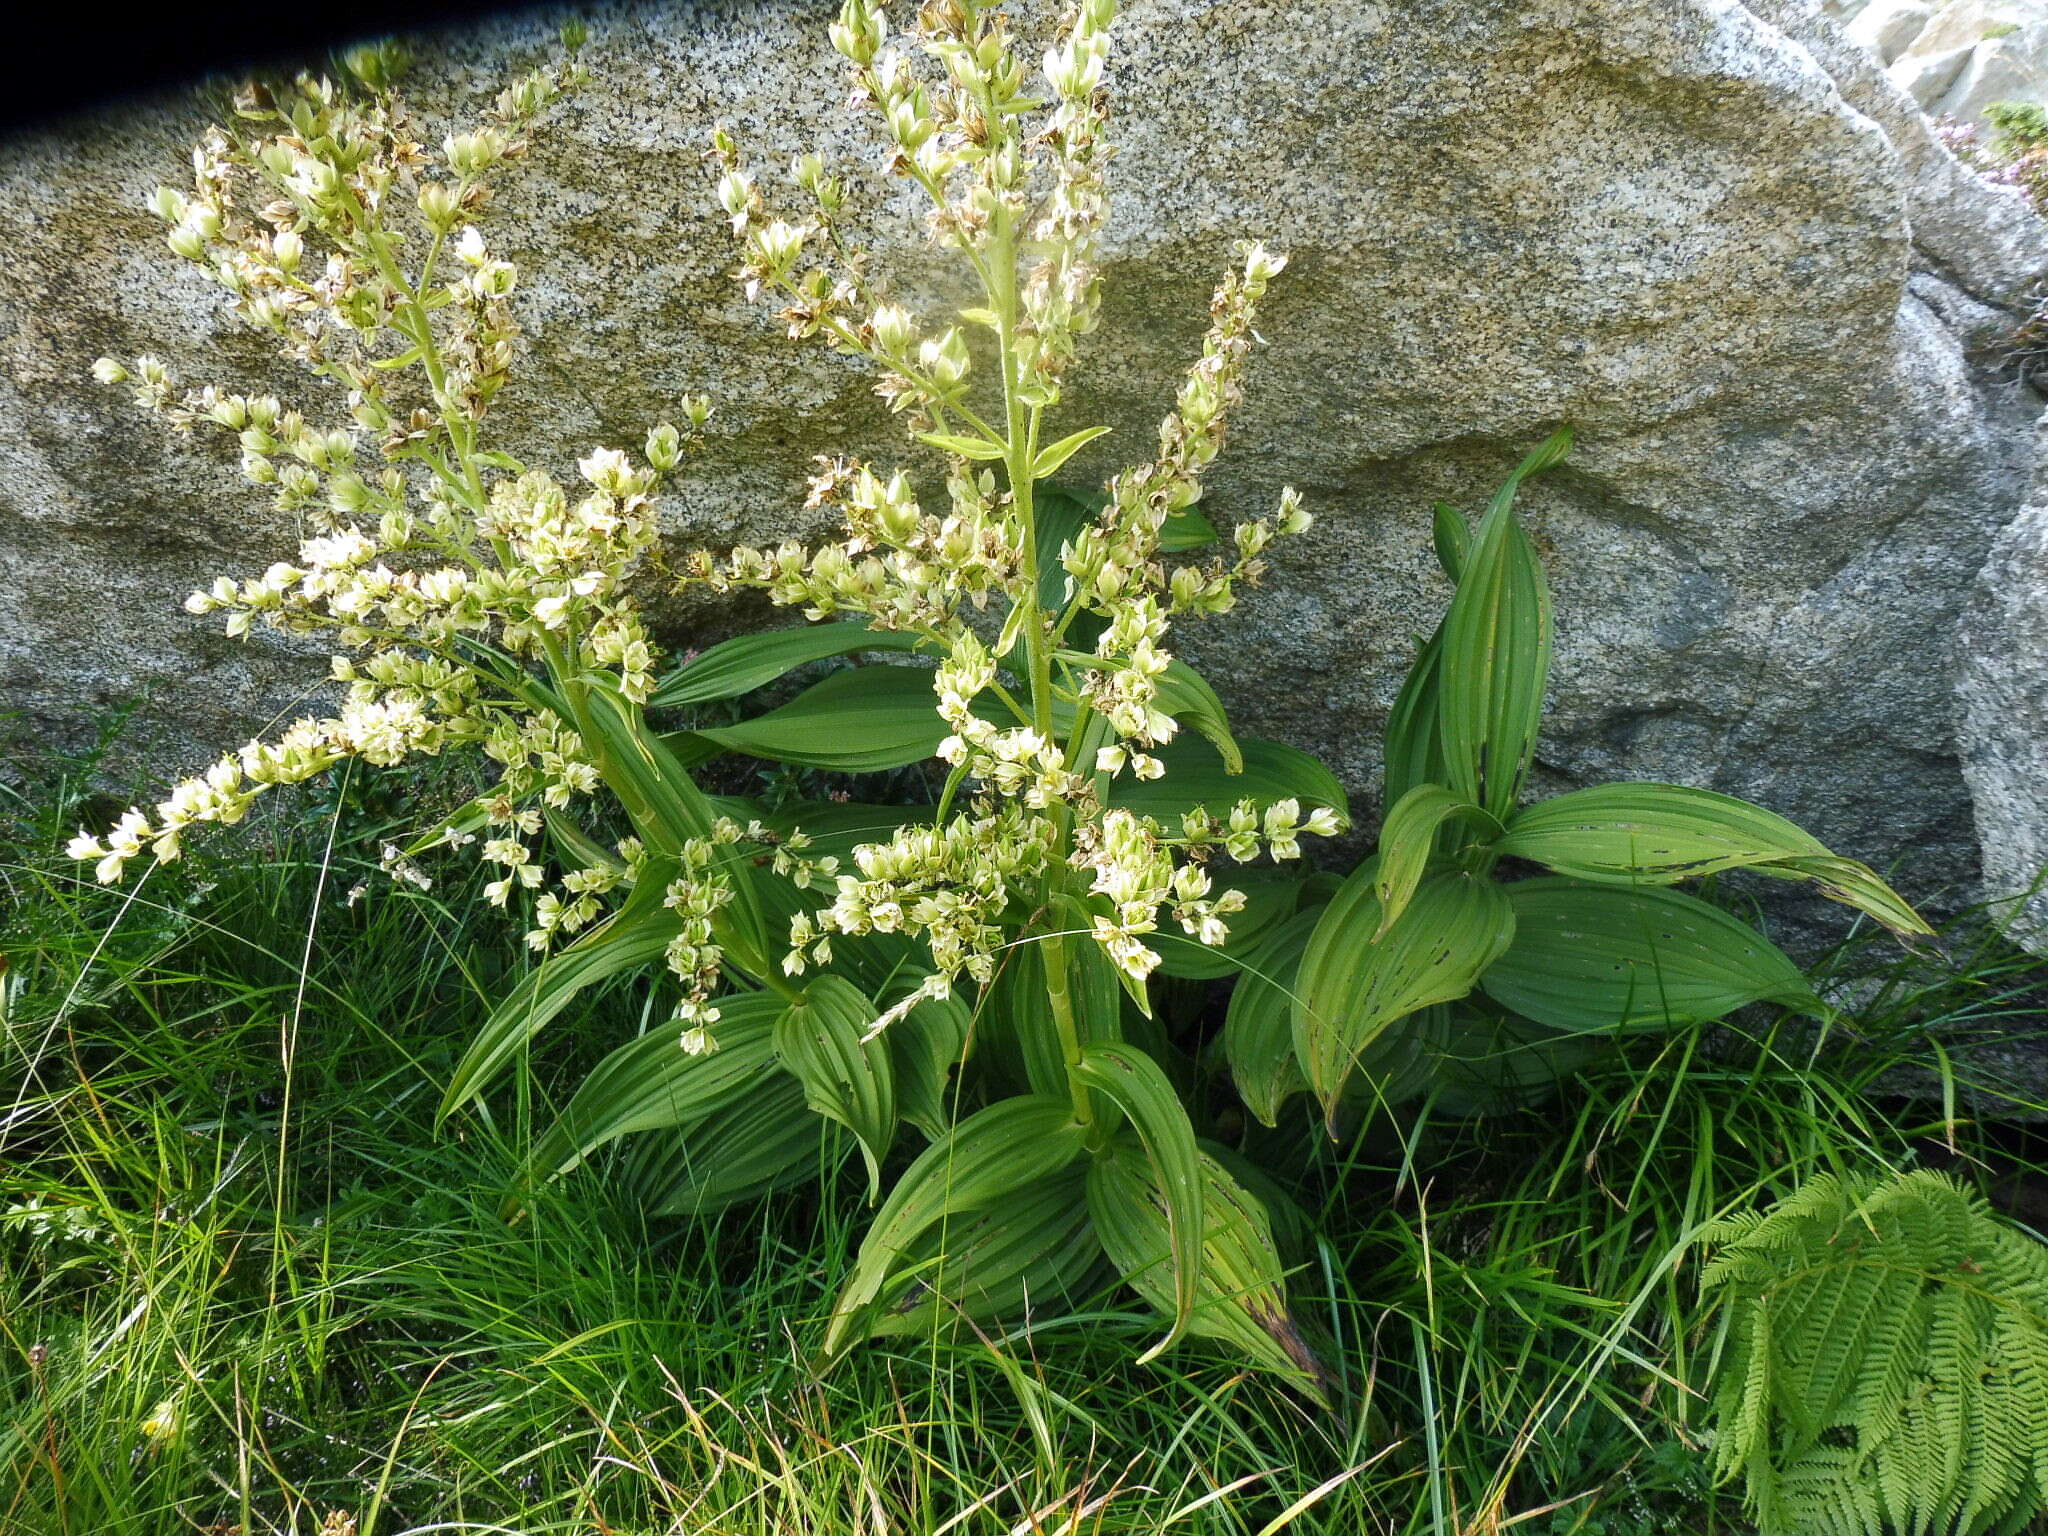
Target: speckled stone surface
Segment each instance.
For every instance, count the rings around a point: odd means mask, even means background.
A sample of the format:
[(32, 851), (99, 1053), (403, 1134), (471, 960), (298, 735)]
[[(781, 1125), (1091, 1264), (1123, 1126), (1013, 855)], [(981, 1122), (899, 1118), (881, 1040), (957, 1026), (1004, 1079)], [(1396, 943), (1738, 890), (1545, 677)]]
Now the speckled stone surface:
[[(1376, 733), (1413, 647), (1447, 597), (1428, 552), (1431, 499), (1476, 506), (1522, 448), (1569, 420), (1582, 447), (1526, 501), (1557, 591), (1558, 661), (1542, 773), (1553, 788), (1618, 775), (1682, 779), (1760, 798), (1854, 855), (1891, 862), (1916, 898), (1963, 894), (1977, 866), (1951, 687), (1956, 620), (1992, 539), (2025, 502), (2033, 397), (1975, 362), (2048, 260), (2048, 236), (2016, 198), (1955, 167), (1898, 88), (1806, 0), (1133, 0), (1116, 25), (1118, 129), (1105, 327), (1077, 376), (1072, 418), (1117, 424), (1074, 468), (1093, 473), (1143, 449), (1202, 328), (1207, 291), (1239, 235), (1260, 235), (1294, 256), (1260, 326), (1269, 341), (1210, 500), (1219, 518), (1265, 508), (1284, 481), (1299, 483), (1321, 520), (1231, 619), (1182, 634), (1248, 728), (1324, 752), (1371, 805)], [(213, 316), (203, 284), (168, 261), (143, 201), (203, 123), (196, 104), (168, 100), (0, 147), (0, 354), (0, 699), (38, 739), (79, 739), (99, 707), (146, 692), (137, 735), (166, 770), (296, 704), (320, 669), (270, 642), (227, 643), (177, 607), (196, 580), (274, 557), (293, 539), (243, 486), (221, 445), (165, 439), (83, 376), (93, 356), (155, 348), (188, 376), (291, 384)], [(819, 3), (721, 3), (598, 10), (589, 54), (597, 75), (509, 186), (495, 237), (519, 260), (531, 356), (500, 423), (523, 456), (564, 469), (592, 441), (631, 442), (686, 389), (717, 397), (716, 444), (669, 509), (677, 541), (806, 533), (800, 481), (819, 450), (890, 451), (894, 439), (863, 375), (828, 355), (793, 351), (733, 289), (698, 150), (713, 119), (729, 121), (765, 169), (821, 133), (829, 156), (872, 167), (874, 140), (843, 121)], [(412, 97), (427, 120), (466, 112), (551, 33), (542, 17), (427, 46)], [(955, 296), (905, 219), (881, 224), (882, 257), (906, 295)], [(677, 640), (701, 639), (703, 615), (675, 614)]]
[(1962, 728), (1965, 773), (1974, 795), (1987, 895), (2010, 903), (2011, 934), (2037, 952), (2048, 953), (2048, 891), (2042, 888), (2048, 864), (2048, 432), (2041, 439), (2043, 477), (2036, 499), (1998, 535), (1963, 625)]

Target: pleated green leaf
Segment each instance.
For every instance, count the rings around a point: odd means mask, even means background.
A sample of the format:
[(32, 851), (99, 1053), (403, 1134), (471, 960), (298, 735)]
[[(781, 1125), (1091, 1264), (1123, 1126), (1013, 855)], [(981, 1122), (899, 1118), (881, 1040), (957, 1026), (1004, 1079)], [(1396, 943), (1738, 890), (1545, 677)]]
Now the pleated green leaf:
[(1077, 1079), (1112, 1104), (1131, 1125), (1152, 1165), (1153, 1185), (1164, 1204), (1172, 1269), (1171, 1327), (1165, 1337), (1139, 1358), (1145, 1364), (1176, 1342), (1189, 1326), (1197, 1296), (1204, 1226), (1203, 1207), (1204, 1180), (1193, 1127), (1171, 1081), (1152, 1058), (1120, 1041), (1088, 1046), (1072, 1070)]
[(1235, 1085), (1247, 1108), (1266, 1126), (1278, 1126), (1280, 1111), (1289, 1099), (1308, 1088), (1295, 1053), (1293, 1029), (1294, 985), (1301, 957), (1323, 914), (1319, 907), (1298, 912), (1280, 923), (1246, 960), (1243, 974), (1232, 990), (1227, 1007), (1223, 1034), (1225, 1053)]
[(1243, 754), (1231, 732), (1226, 709), (1212, 685), (1195, 669), (1177, 657), (1172, 659), (1157, 680), (1157, 702), (1160, 709), (1203, 737), (1221, 757), (1227, 774), (1241, 774), (1245, 768)]
[(1448, 1007), (1442, 1033), (1423, 1043), (1433, 1107), (1439, 1112), (1455, 1116), (1490, 1114), (1514, 1109), (1546, 1098), (1564, 1078), (1610, 1051), (1609, 1042), (1593, 1035), (1561, 1033), (1491, 1007), (1479, 1007), (1475, 998)]
[(1073, 1121), (1071, 1102), (1039, 1095), (1005, 1099), (972, 1115), (925, 1149), (897, 1181), (868, 1231), (828, 1327), (824, 1351), (836, 1355), (865, 1330), (865, 1318), (893, 1274), (918, 1261), (918, 1242), (940, 1222), (997, 1206), (1046, 1181), (1070, 1165), (1082, 1150), (1085, 1132)]
[(1498, 837), (1500, 824), (1480, 807), (1438, 784), (1420, 784), (1409, 790), (1388, 810), (1379, 837), (1377, 892), (1381, 907), (1379, 934), (1383, 934), (1403, 912), (1437, 852), (1439, 834), (1449, 822), (1462, 818), (1476, 823), (1482, 836)]
[(657, 686), (648, 703), (668, 707), (736, 698), (768, 684), (805, 665), (829, 658), (864, 652), (912, 650), (920, 637), (910, 632), (873, 629), (864, 621), (822, 623), (798, 628), (738, 636), (709, 647), (670, 672)]
[(509, 799), (515, 806), (531, 796), (507, 796), (494, 792), (473, 798), (445, 818), (403, 845), (403, 855), (410, 860), (451, 842), (479, 833), (488, 824), (489, 809), (493, 803)]
[(650, 1216), (706, 1216), (807, 1179), (830, 1178), (843, 1158), (846, 1139), (835, 1125), (806, 1108), (803, 1086), (783, 1070), (771, 1069), (731, 1103), (690, 1125), (640, 1135), (623, 1171), (625, 1184)]
[(1501, 853), (1543, 863), (1558, 874), (1584, 880), (1630, 884), (1665, 884), (1741, 867), (1780, 878), (1813, 880), (1824, 894), (1864, 912), (1903, 937), (1927, 937), (1933, 930), (1868, 866), (1833, 855), (1823, 844), (1783, 817), (1739, 798), (1681, 785), (1639, 782), (1602, 785), (1561, 795), (1518, 812), (1498, 848)]
[(1482, 980), (1483, 990), (1506, 1009), (1550, 1028), (1565, 1031), (1652, 1029), (1715, 1020), (1750, 1002), (1768, 1001), (1820, 1016), (1826, 1012), (1796, 965), (1764, 937), (1731, 915), (1682, 892), (1655, 886), (1632, 888), (1543, 877), (1506, 887), (1515, 916), (1514, 941)]
[(1169, 514), (1160, 530), (1159, 549), (1165, 553), (1186, 553), (1215, 544), (1221, 537), (1212, 522), (1197, 508), (1184, 508)]
[(1440, 659), (1443, 646), (1443, 629), (1441, 625), (1421, 648), (1390, 711), (1383, 738), (1384, 784), (1384, 803), (1394, 804), (1419, 785), (1445, 782), (1447, 775), (1441, 736)]
[[(627, 972), (658, 964), (681, 923), (661, 900), (667, 881), (658, 858), (652, 860), (620, 909), (565, 947), (542, 960), (493, 1008), (451, 1075), (437, 1113), (441, 1120), (480, 1094), (496, 1074), (583, 990)], [(672, 876), (675, 863), (666, 861)]]
[(1429, 1006), (1462, 999), (1508, 946), (1516, 923), (1505, 894), (1494, 882), (1457, 871), (1425, 879), (1402, 915), (1381, 933), (1377, 860), (1368, 860), (1341, 886), (1310, 938), (1297, 973), (1292, 1026), (1297, 1057), (1333, 1128), (1338, 1102), (1353, 1072), (1372, 1065), (1365, 1055), (1396, 1022)]
[[(666, 741), (648, 728), (643, 711), (602, 684), (592, 683), (586, 692), (589, 735), (603, 780), (621, 802), (645, 846), (658, 853), (674, 855), (689, 841), (708, 837), (720, 813), (718, 806), (698, 787)], [(733, 895), (714, 920), (714, 936), (745, 969), (760, 975), (772, 962), (759, 886), (750, 862), (730, 855), (719, 864)]]
[(993, 461), (1003, 457), (1004, 450), (1000, 445), (978, 436), (932, 432), (919, 432), (914, 434), (918, 439), (945, 452), (976, 461)]
[(1433, 546), (1439, 564), (1445, 575), (1454, 585), (1459, 581), (1471, 547), (1471, 534), (1461, 513), (1449, 504), (1438, 501), (1433, 508)]
[(1811, 881), (1824, 896), (1868, 914), (1909, 947), (1935, 935), (1930, 925), (1870, 867), (1856, 861), (1830, 854), (1791, 858), (1758, 867), (1760, 873)]
[(816, 978), (805, 988), (802, 1001), (787, 1006), (773, 1028), (775, 1053), (803, 1086), (808, 1107), (848, 1128), (857, 1140), (868, 1168), (871, 1200), (879, 1196), (881, 1163), (898, 1129), (896, 1089), (890, 1049), (882, 1039), (863, 1040), (881, 1011), (845, 978), (829, 974)]
[(729, 726), (707, 727), (678, 736), (710, 743), (721, 749), (778, 762), (843, 772), (875, 772), (930, 759), (950, 729), (937, 713), (930, 670), (911, 666), (872, 666), (847, 669), (827, 676), (781, 707)]
[(887, 1286), (870, 1316), (868, 1335), (917, 1337), (950, 1330), (961, 1318), (982, 1325), (1024, 1320), (1033, 1313), (1083, 1300), (1104, 1268), (1104, 1257), (1088, 1205), (1085, 1164), (1077, 1162), (997, 1205), (928, 1231)]
[(533, 1178), (554, 1178), (580, 1164), (595, 1149), (624, 1134), (691, 1124), (752, 1088), (773, 1068), (773, 1024), (785, 1005), (775, 993), (755, 992), (720, 998), (715, 1051), (694, 1056), (681, 1049), (675, 1028), (661, 1027), (611, 1052), (585, 1077), (561, 1115), (535, 1144), (527, 1164)]
[(1444, 623), (1440, 665), (1440, 728), (1448, 786), (1504, 821), (1514, 810), (1533, 757), (1550, 663), (1551, 617), (1547, 584), (1536, 552), (1514, 516), (1514, 495), (1524, 479), (1556, 463), (1570, 447), (1570, 433), (1563, 430), (1525, 458), (1494, 497), (1467, 551), (1456, 591)]
[(1079, 1041), (1084, 1045), (1117, 1038), (1121, 1004), (1116, 969), (1091, 937), (1084, 907), (1071, 897), (1061, 896), (1051, 903), (1042, 929), (1024, 935), (1010, 947), (989, 990), (978, 1027), (997, 1059), (1034, 1093), (1062, 1099), (1070, 1093), (1064, 1053), (1048, 999), (1046, 966), (1051, 952), (1044, 931), (1063, 933), (1069, 995)]
[(716, 815), (707, 796), (698, 788), (662, 737), (648, 729), (640, 709), (602, 687), (594, 686), (588, 692), (590, 721), (605, 783), (617, 795), (646, 845), (661, 852), (675, 854), (686, 840), (708, 836)]
[(1110, 803), (1170, 824), (1187, 811), (1201, 806), (1223, 816), (1242, 798), (1262, 807), (1291, 796), (1307, 808), (1327, 806), (1348, 818), (1348, 797), (1332, 773), (1314, 757), (1281, 743), (1255, 737), (1237, 738), (1243, 761), (1242, 773), (1232, 773), (1222, 755), (1207, 741), (1183, 733), (1156, 753), (1167, 769), (1163, 777), (1145, 782), (1123, 774), (1110, 783)]
[[(967, 1049), (972, 1013), (966, 1001), (956, 995), (941, 999), (924, 999), (882, 1035), (892, 1061), (899, 1114), (934, 1140), (943, 1135), (953, 1116), (948, 1091), (952, 1072), (961, 1065)], [(895, 995), (886, 995), (884, 1001), (893, 1003), (905, 988), (899, 988)], [(923, 979), (920, 975), (910, 980), (910, 986)]]
[[(1317, 1399), (1326, 1401), (1326, 1371), (1302, 1335), (1288, 1309), (1281, 1264), (1265, 1209), (1213, 1158), (1200, 1153), (1203, 1225), (1193, 1307), (1186, 1332), (1224, 1343), (1260, 1367), (1280, 1374)], [(1136, 1137), (1125, 1135), (1112, 1140), (1093, 1160), (1088, 1170), (1088, 1200), (1102, 1245), (1126, 1282), (1162, 1315), (1172, 1317), (1178, 1304), (1169, 1206), (1154, 1163)]]

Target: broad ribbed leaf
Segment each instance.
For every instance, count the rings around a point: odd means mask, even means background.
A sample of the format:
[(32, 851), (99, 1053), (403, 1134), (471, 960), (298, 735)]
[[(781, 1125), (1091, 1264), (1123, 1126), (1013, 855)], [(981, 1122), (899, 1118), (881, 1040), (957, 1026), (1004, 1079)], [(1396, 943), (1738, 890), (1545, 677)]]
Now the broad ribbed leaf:
[(542, 960), (494, 1007), (450, 1077), (437, 1113), (441, 1120), (479, 1094), (500, 1069), (584, 989), (629, 971), (658, 964), (668, 944), (680, 929), (680, 920), (660, 899), (675, 862), (652, 857), (623, 907), (568, 945)]
[(1759, 873), (1811, 880), (1824, 896), (1867, 913), (1908, 946), (1934, 935), (1934, 929), (1868, 865), (1834, 855), (1817, 855), (1783, 860), (1768, 866), (1759, 866)]
[(1632, 884), (1667, 883), (1783, 858), (1827, 854), (1825, 846), (1785, 819), (1739, 799), (1709, 791), (1671, 784), (1622, 782), (1570, 792), (1522, 809), (1513, 817), (1498, 849), (1502, 854), (1533, 860), (1571, 878)]
[(1243, 754), (1231, 733), (1225, 707), (1212, 685), (1196, 669), (1175, 657), (1156, 681), (1158, 708), (1197, 732), (1217, 751), (1228, 774), (1241, 774), (1244, 768)]
[(1440, 668), (1440, 724), (1448, 786), (1504, 821), (1514, 810), (1534, 754), (1550, 660), (1551, 620), (1547, 586), (1538, 556), (1514, 517), (1514, 496), (1523, 479), (1557, 462), (1570, 447), (1570, 433), (1563, 430), (1525, 458), (1494, 497), (1472, 541), (1444, 626)]
[(919, 432), (914, 435), (920, 440), (945, 452), (976, 461), (993, 461), (1004, 457), (1004, 447), (979, 436), (933, 432)]
[[(1225, 773), (1235, 774), (1243, 771), (1243, 755), (1229, 728), (1227, 710), (1211, 684), (1200, 673), (1179, 658), (1172, 658), (1156, 680), (1158, 709), (1191, 728), (1211, 744), (1223, 760)], [(1063, 649), (1055, 654), (1057, 660), (1084, 671), (1099, 669), (1102, 659), (1094, 654)]]
[(623, 1180), (651, 1216), (708, 1215), (806, 1179), (830, 1178), (844, 1156), (845, 1139), (838, 1128), (806, 1107), (802, 1085), (785, 1072), (772, 1068), (736, 1100), (693, 1125), (644, 1133), (625, 1167)]
[(649, 705), (667, 707), (732, 699), (758, 689), (800, 667), (824, 659), (868, 651), (909, 651), (920, 639), (912, 632), (873, 629), (866, 620), (822, 623), (805, 627), (738, 636), (710, 647), (673, 670), (654, 690)]
[(850, 773), (881, 771), (932, 758), (950, 729), (937, 713), (931, 672), (924, 667), (880, 665), (843, 670), (827, 676), (784, 705), (746, 721), (679, 734), (683, 740), (693, 737), (727, 750), (779, 762)]
[(825, 1345), (827, 1355), (839, 1353), (857, 1334), (856, 1323), (871, 1308), (891, 1276), (917, 1260), (918, 1242), (943, 1220), (991, 1208), (1045, 1181), (1071, 1164), (1082, 1149), (1085, 1132), (1072, 1118), (1072, 1105), (1064, 1099), (1027, 1095), (998, 1102), (967, 1118), (925, 1149), (897, 1181), (868, 1231), (829, 1324)]
[[(952, 1107), (948, 1090), (952, 1072), (960, 1066), (967, 1051), (972, 1013), (965, 1000), (956, 995), (941, 999), (924, 999), (883, 1034), (893, 1065), (899, 1114), (935, 1141), (952, 1122)], [(899, 988), (884, 1000), (895, 1001), (906, 988)], [(922, 976), (908, 978), (913, 986)]]
[(1163, 1339), (1140, 1357), (1140, 1364), (1149, 1362), (1178, 1340), (1189, 1325), (1196, 1302), (1204, 1224), (1202, 1204), (1204, 1181), (1193, 1127), (1172, 1083), (1153, 1059), (1127, 1044), (1112, 1042), (1088, 1047), (1073, 1070), (1076, 1079), (1099, 1093), (1128, 1119), (1152, 1164), (1152, 1184), (1165, 1205), (1172, 1270), (1171, 1328)]
[(1595, 1035), (1561, 1033), (1471, 1000), (1449, 1007), (1442, 1037), (1428, 1040), (1425, 1050), (1435, 1111), (1456, 1116), (1488, 1114), (1518, 1108), (1548, 1096), (1563, 1078), (1612, 1050), (1611, 1043)]
[(1560, 875), (1586, 880), (1630, 884), (1665, 884), (1740, 867), (1779, 878), (1813, 880), (1827, 896), (1864, 912), (1901, 937), (1926, 937), (1933, 931), (1907, 903), (1867, 866), (1832, 854), (1823, 844), (1783, 817), (1738, 798), (1688, 786), (1641, 782), (1603, 785), (1568, 793), (1526, 808), (1515, 816), (1498, 851), (1544, 864)]
[(1121, 1011), (1120, 990), (1115, 969), (1090, 935), (1086, 912), (1074, 898), (1062, 896), (1050, 907), (1043, 929), (1026, 934), (1008, 950), (987, 995), (979, 1025), (997, 1058), (1018, 1071), (1033, 1093), (1065, 1099), (1070, 1093), (1064, 1051), (1048, 1000), (1046, 964), (1052, 952), (1045, 931), (1062, 933), (1069, 999), (1080, 1045), (1116, 1039)]
[(1457, 509), (1446, 503), (1438, 502), (1433, 507), (1433, 543), (1438, 562), (1446, 577), (1455, 585), (1460, 579), (1471, 545), (1471, 535), (1463, 516)]
[(1277, 1127), (1280, 1110), (1288, 1100), (1308, 1087), (1295, 1054), (1293, 1029), (1294, 985), (1301, 956), (1322, 917), (1322, 908), (1310, 908), (1282, 921), (1246, 960), (1243, 974), (1232, 990), (1225, 1017), (1223, 1044), (1234, 1082), (1247, 1108), (1266, 1126)]
[(1401, 917), (1380, 934), (1377, 860), (1368, 860), (1344, 883), (1311, 936), (1297, 974), (1292, 1028), (1297, 1056), (1333, 1127), (1339, 1098), (1354, 1070), (1374, 1068), (1366, 1055), (1394, 1023), (1429, 1006), (1462, 999), (1505, 949), (1514, 932), (1514, 917), (1502, 889), (1489, 880), (1456, 871), (1425, 879)]
[(626, 865), (613, 849), (607, 847), (588, 833), (563, 811), (547, 807), (542, 813), (548, 839), (558, 861), (569, 868), (578, 870), (601, 869), (620, 876), (626, 872)]
[(1726, 912), (1679, 891), (1658, 887), (1631, 888), (1544, 877), (1506, 887), (1515, 916), (1514, 942), (1481, 981), (1485, 993), (1510, 1010), (1554, 1030), (1573, 1031), (1648, 1029), (1715, 1020), (1750, 1002), (1768, 1001), (1820, 1016), (1825, 1011), (1795, 964), (1763, 936)]
[(663, 853), (677, 853), (686, 840), (708, 836), (716, 817), (707, 797), (698, 788), (662, 738), (648, 729), (639, 708), (595, 686), (587, 694), (594, 741), (587, 743), (599, 753), (599, 766), (607, 786), (616, 794), (646, 845)]
[(948, 1331), (962, 1317), (981, 1325), (1023, 1320), (1033, 1311), (1081, 1301), (1103, 1268), (1104, 1254), (1094, 1231), (1086, 1193), (1086, 1165), (1078, 1162), (992, 1207), (928, 1232), (887, 1287), (871, 1315), (870, 1336), (919, 1336)]
[(1244, 764), (1242, 773), (1232, 774), (1214, 745), (1183, 733), (1156, 753), (1167, 767), (1163, 778), (1142, 781), (1125, 774), (1111, 782), (1109, 803), (1172, 824), (1186, 811), (1202, 805), (1222, 817), (1242, 798), (1262, 807), (1291, 796), (1306, 809), (1326, 805), (1348, 818), (1348, 797), (1332, 773), (1311, 755), (1280, 743), (1256, 737), (1237, 738)]
[[(1293, 1321), (1286, 1303), (1282, 1268), (1265, 1210), (1212, 1157), (1201, 1153), (1203, 1239), (1197, 1264), (1194, 1304), (1186, 1331), (1227, 1344), (1263, 1368), (1278, 1372), (1321, 1401), (1327, 1374)], [(1133, 1136), (1114, 1139), (1093, 1161), (1088, 1172), (1088, 1200), (1102, 1245), (1127, 1282), (1162, 1315), (1173, 1317), (1177, 1304), (1169, 1206), (1152, 1160)]]
[(1383, 935), (1406, 907), (1431, 864), (1438, 845), (1438, 835), (1448, 822), (1461, 818), (1477, 823), (1481, 836), (1498, 836), (1501, 827), (1486, 811), (1440, 785), (1422, 784), (1408, 790), (1387, 814), (1380, 833), (1376, 893), (1381, 904), (1379, 933)]
[(894, 1138), (897, 1126), (896, 1088), (890, 1050), (882, 1039), (863, 1040), (881, 1011), (842, 976), (826, 975), (814, 979), (805, 989), (802, 1002), (789, 1005), (774, 1025), (774, 1049), (788, 1070), (802, 1083), (809, 1108), (847, 1127), (859, 1143), (868, 1168), (871, 1200), (880, 1193), (880, 1164)]
[[(591, 738), (601, 776), (622, 804), (645, 846), (658, 853), (676, 855), (687, 841), (708, 837), (720, 812), (689, 775), (666, 741), (649, 729), (642, 710), (607, 689), (593, 684), (586, 693)], [(720, 866), (733, 895), (714, 920), (714, 936), (743, 968), (758, 976), (772, 963), (760, 894), (751, 864), (742, 858), (727, 856)]]
[(1439, 665), (1443, 644), (1443, 628), (1441, 624), (1421, 648), (1390, 711), (1384, 733), (1384, 804), (1393, 805), (1419, 785), (1442, 782), (1447, 778), (1440, 726), (1441, 703)]
[(1196, 508), (1185, 508), (1168, 514), (1160, 532), (1159, 547), (1163, 553), (1184, 553), (1203, 548), (1218, 542), (1220, 536), (1212, 522)]
[(553, 1178), (579, 1165), (593, 1150), (622, 1135), (688, 1124), (704, 1117), (753, 1086), (770, 1070), (774, 1056), (772, 1031), (784, 1001), (772, 993), (756, 992), (719, 998), (720, 1017), (714, 1032), (717, 1050), (696, 1056), (682, 1050), (675, 1027), (661, 1027), (611, 1052), (583, 1080), (560, 1117), (535, 1144), (527, 1163), (532, 1177)]
[(494, 803), (507, 801), (516, 806), (531, 796), (507, 796), (494, 790), (469, 801), (425, 832), (419, 834), (402, 847), (405, 858), (416, 858), (443, 845), (481, 832), (488, 822), (490, 808)]

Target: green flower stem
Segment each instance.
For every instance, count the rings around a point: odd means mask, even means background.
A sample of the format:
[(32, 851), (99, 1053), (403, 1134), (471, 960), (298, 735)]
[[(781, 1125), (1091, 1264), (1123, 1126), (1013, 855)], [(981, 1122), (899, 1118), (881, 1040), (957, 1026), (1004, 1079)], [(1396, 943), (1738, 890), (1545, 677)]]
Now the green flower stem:
[[(1023, 537), (1022, 557), (1025, 599), (1033, 609), (1024, 628), (1034, 728), (1049, 741), (1054, 737), (1052, 702), (1052, 643), (1045, 614), (1038, 606), (1039, 563), (1035, 524), (1033, 467), (1036, 456), (1041, 407), (1025, 405), (1021, 397), (1021, 372), (1015, 348), (1018, 304), (1014, 231), (1005, 215), (1000, 224), (990, 265), (995, 279), (989, 291), (999, 322), (1000, 363), (1005, 402), (1006, 431), (1004, 467)], [(1081, 1044), (1071, 996), (1067, 944), (1063, 934), (1048, 936), (1044, 961), (1048, 1002), (1062, 1050), (1077, 1123), (1091, 1127), (1094, 1119), (1091, 1096), (1072, 1071), (1081, 1061)], [(1054, 810), (1056, 856), (1063, 861), (1069, 846), (1068, 812), (1060, 806)]]

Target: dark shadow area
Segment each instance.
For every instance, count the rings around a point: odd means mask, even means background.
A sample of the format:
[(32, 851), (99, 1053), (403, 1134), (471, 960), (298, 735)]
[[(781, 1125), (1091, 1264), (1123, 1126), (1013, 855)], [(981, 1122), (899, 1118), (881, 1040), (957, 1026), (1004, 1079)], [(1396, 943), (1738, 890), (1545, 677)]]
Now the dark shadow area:
[(105, 110), (127, 99), (171, 89), (215, 75), (240, 75), (259, 68), (316, 64), (339, 46), (396, 32), (423, 32), (533, 7), (478, 0), (359, 0), (345, 7), (331, 4), (299, 8), (241, 0), (221, 0), (201, 8), (169, 7), (131, 10), (81, 7), (19, 8), (8, 20), (0, 53), (0, 134), (15, 133)]

